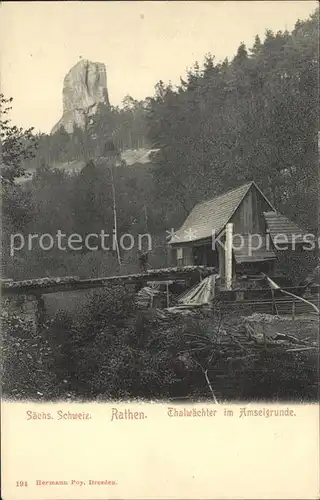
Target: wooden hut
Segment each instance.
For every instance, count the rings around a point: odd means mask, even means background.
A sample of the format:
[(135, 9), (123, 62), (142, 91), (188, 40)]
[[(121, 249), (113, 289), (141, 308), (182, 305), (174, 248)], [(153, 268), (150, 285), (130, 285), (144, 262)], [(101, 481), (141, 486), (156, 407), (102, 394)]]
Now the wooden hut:
[(300, 255), (303, 251), (305, 232), (283, 214), (279, 213), (273, 205), (254, 182), (250, 182), (207, 201), (197, 204), (193, 209), (181, 227), (172, 237), (169, 243), (171, 248), (172, 264), (176, 266), (205, 265), (216, 268), (222, 280), (225, 278), (225, 240), (226, 226), (231, 223), (233, 228), (232, 267), (232, 280), (241, 275), (257, 275), (263, 272), (274, 277), (277, 273), (277, 263), (291, 252)]

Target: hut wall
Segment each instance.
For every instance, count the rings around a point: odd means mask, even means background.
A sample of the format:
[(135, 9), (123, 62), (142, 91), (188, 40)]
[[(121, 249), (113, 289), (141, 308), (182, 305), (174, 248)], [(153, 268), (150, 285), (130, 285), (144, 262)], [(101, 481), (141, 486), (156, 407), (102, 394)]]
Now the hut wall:
[(230, 220), (234, 225), (234, 233), (245, 234), (266, 234), (266, 225), (263, 212), (270, 211), (270, 207), (269, 205), (257, 189), (251, 188), (248, 192)]

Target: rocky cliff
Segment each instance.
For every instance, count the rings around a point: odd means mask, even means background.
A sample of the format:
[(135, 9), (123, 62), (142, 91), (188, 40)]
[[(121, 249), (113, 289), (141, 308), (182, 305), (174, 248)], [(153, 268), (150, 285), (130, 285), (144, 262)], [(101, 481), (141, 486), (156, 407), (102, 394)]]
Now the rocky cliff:
[(102, 63), (92, 62), (83, 59), (73, 66), (65, 77), (63, 87), (63, 115), (57, 124), (52, 128), (52, 134), (63, 125), (67, 132), (71, 133), (75, 124), (80, 127), (84, 126), (86, 114), (94, 114), (99, 103), (103, 103), (109, 106), (109, 102), (107, 86), (106, 66)]

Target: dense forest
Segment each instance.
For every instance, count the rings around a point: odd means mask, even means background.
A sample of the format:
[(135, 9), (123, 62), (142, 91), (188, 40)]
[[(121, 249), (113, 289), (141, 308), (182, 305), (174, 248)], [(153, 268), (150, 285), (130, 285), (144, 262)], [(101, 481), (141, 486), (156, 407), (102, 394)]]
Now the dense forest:
[[(111, 234), (113, 229), (113, 201), (116, 194), (118, 233), (138, 234), (147, 232), (152, 235), (153, 247), (150, 258), (153, 266), (167, 265), (166, 230), (178, 227), (195, 203), (214, 196), (247, 180), (254, 180), (279, 209), (308, 231), (318, 232), (318, 153), (317, 138), (319, 105), (318, 96), (318, 9), (307, 21), (298, 21), (291, 33), (266, 31), (263, 41), (257, 35), (250, 49), (241, 43), (233, 60), (216, 61), (213, 55), (207, 53), (203, 63), (196, 63), (176, 88), (161, 81), (157, 83), (154, 95), (141, 102), (127, 96), (120, 108), (100, 106), (95, 116), (88, 116), (84, 129), (77, 128), (69, 135), (63, 128), (51, 135), (34, 135), (32, 129), (23, 130), (11, 125), (8, 117), (14, 101), (1, 96), (1, 141), (2, 145), (3, 275), (10, 278), (24, 278), (48, 275), (69, 275), (92, 276), (136, 270), (136, 249), (122, 254), (120, 267), (115, 251), (41, 251), (24, 249), (12, 256), (9, 251), (10, 234), (71, 233), (86, 234), (105, 230)], [(121, 151), (127, 149), (150, 148), (158, 150), (151, 164), (128, 166), (121, 158)], [(79, 172), (61, 168), (62, 163), (82, 161), (83, 167)], [(24, 183), (20, 181), (27, 172), (33, 172)]]

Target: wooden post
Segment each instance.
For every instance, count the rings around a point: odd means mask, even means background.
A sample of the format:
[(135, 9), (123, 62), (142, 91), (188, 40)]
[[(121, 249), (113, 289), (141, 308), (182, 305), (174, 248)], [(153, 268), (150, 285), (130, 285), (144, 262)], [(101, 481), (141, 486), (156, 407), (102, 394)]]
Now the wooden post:
[(39, 294), (36, 298), (36, 327), (37, 331), (40, 331), (45, 322), (46, 311), (45, 304), (43, 297)]
[(292, 305), (292, 320), (295, 320), (295, 308), (296, 310), (295, 306), (296, 304), (295, 302), (295, 298), (293, 298)]
[(272, 300), (272, 314), (274, 315), (278, 315), (278, 311), (276, 303), (274, 294), (274, 290), (272, 289), (271, 288)]
[(144, 209), (145, 225), (145, 229), (147, 233), (148, 231), (148, 221), (147, 208), (145, 204), (144, 205)]
[(114, 182), (113, 168), (111, 164), (110, 169), (111, 178), (112, 186), (113, 205), (114, 225), (114, 240), (116, 247), (117, 256), (119, 267), (120, 270), (121, 268), (121, 261), (119, 247), (118, 243), (117, 224), (117, 214), (116, 199), (115, 180)]
[(231, 290), (232, 288), (232, 272), (233, 268), (232, 263), (232, 258), (233, 230), (233, 223), (228, 223), (226, 226), (226, 230), (225, 253), (225, 289), (227, 290)]
[(266, 353), (267, 350), (267, 343), (266, 332), (266, 328), (264, 324), (262, 322), (263, 335), (264, 343), (264, 347)]
[(166, 292), (167, 304), (167, 308), (169, 308), (169, 284), (167, 281), (166, 288)]

